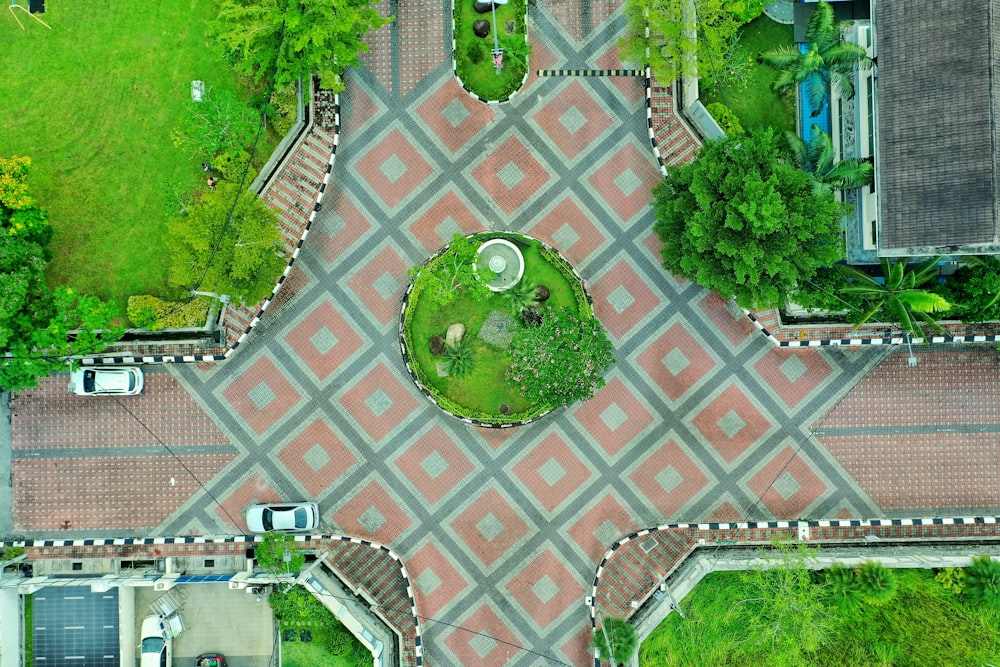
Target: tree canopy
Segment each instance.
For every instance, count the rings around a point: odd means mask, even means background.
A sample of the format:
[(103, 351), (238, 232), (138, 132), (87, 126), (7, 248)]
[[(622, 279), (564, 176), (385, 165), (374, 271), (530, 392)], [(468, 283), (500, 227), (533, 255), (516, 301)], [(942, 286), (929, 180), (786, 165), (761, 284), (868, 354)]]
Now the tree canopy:
[(52, 236), (52, 230), (44, 210), (37, 206), (29, 191), (27, 177), (31, 160), (26, 157), (0, 158), (0, 356), (0, 388), (13, 391), (36, 385), (37, 378), (67, 367), (72, 356), (99, 351), (118, 338), (123, 330), (109, 326), (115, 310), (97, 298), (77, 294), (68, 288), (48, 289), (44, 274), (48, 259), (46, 247)]
[(269, 294), (286, 263), (283, 253), (277, 213), (252, 192), (242, 191), (233, 207), (240, 186), (234, 182), (220, 181), (215, 192), (206, 193), (182, 216), (168, 222), (169, 235), (167, 242), (172, 259), (169, 277), (171, 284), (186, 289), (196, 288), (226, 294), (245, 303), (256, 303)]
[(737, 301), (742, 307), (775, 307), (783, 304), (798, 282), (810, 279), (822, 265), (832, 265), (843, 257), (843, 234), (840, 220), (848, 209), (828, 195), (815, 195), (812, 176), (780, 158), (778, 137), (768, 128), (745, 135), (706, 142), (695, 161), (669, 169), (667, 177), (654, 188), (655, 231), (664, 244), (661, 251), (664, 268)]
[(369, 51), (364, 36), (391, 20), (381, 16), (369, 0), (223, 0), (214, 30), (216, 38), (237, 71), (259, 83), (270, 83), (278, 87), (315, 74), (319, 76), (323, 86), (336, 92), (343, 90), (342, 74), (348, 67), (360, 65), (359, 53)]

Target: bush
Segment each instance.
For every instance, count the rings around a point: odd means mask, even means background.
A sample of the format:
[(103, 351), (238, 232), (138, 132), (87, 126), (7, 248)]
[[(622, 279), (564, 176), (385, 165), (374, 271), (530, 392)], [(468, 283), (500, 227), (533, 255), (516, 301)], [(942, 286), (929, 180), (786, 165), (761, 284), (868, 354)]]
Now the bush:
[(743, 23), (747, 23), (755, 19), (763, 13), (765, 4), (765, 0), (727, 0), (726, 7), (727, 12)]
[(728, 135), (742, 135), (744, 130), (738, 118), (734, 112), (726, 106), (720, 102), (713, 102), (706, 106), (706, 110), (716, 121), (724, 132)]
[(211, 300), (206, 297), (198, 297), (186, 302), (177, 302), (169, 301), (150, 295), (129, 296), (127, 310), (128, 318), (135, 327), (154, 331), (166, 328), (176, 328), (201, 327), (205, 325), (208, 310), (211, 305)]
[(964, 584), (966, 573), (964, 569), (960, 568), (944, 568), (936, 572), (935, 578), (945, 589), (957, 594), (961, 594), (964, 589)]
[(969, 258), (968, 263), (960, 267), (944, 284), (934, 286), (934, 291), (940, 293), (953, 305), (952, 314), (965, 322), (982, 322), (1000, 319), (1000, 258), (992, 257)]
[(967, 595), (976, 600), (989, 605), (1000, 605), (1000, 562), (995, 561), (988, 555), (982, 555), (972, 559), (972, 563), (966, 570), (964, 591)]
[(520, 313), (529, 308), (535, 307), (538, 303), (537, 289), (535, 285), (523, 280), (522, 280), (500, 294), (514, 316), (520, 315)]
[(313, 622), (327, 622), (330, 617), (329, 611), (304, 587), (297, 585), (286, 591), (275, 589), (268, 597), (268, 602), (274, 613), (274, 617), (284, 625), (293, 626)]
[(201, 102), (189, 101), (185, 103), (185, 113), (181, 126), (172, 133), (171, 138), (175, 146), (195, 156), (215, 156), (227, 151), (240, 150), (253, 142), (259, 120), (259, 113), (230, 91), (208, 91)]
[(294, 82), (274, 89), (268, 109), (268, 117), (276, 133), (282, 136), (286, 135), (294, 124), (297, 116), (297, 86)]
[(854, 571), (839, 564), (834, 564), (825, 571), (825, 579), (829, 589), (830, 601), (834, 606), (843, 611), (848, 612), (856, 610), (860, 607), (862, 600), (860, 593), (860, 586)]
[(471, 63), (477, 65), (483, 62), (487, 55), (487, 49), (485, 44), (481, 39), (476, 39), (468, 43), (466, 50), (466, 55)]
[(610, 661), (613, 655), (616, 664), (628, 664), (637, 647), (638, 640), (635, 628), (625, 619), (614, 617), (605, 617), (602, 627), (595, 630), (592, 641), (592, 647), (595, 648), (603, 661)]
[(896, 583), (894, 573), (879, 562), (873, 561), (867, 561), (857, 568), (857, 579), (859, 591), (862, 598), (868, 603), (875, 606), (881, 606), (890, 601), (896, 595)]
[(340, 628), (336, 628), (329, 634), (326, 648), (331, 653), (337, 656), (345, 655), (351, 650), (353, 642), (353, 637), (346, 629)]
[(449, 376), (456, 377), (462, 377), (468, 375), (474, 364), (474, 356), (472, 348), (466, 340), (462, 340), (453, 345), (446, 344), (443, 365)]

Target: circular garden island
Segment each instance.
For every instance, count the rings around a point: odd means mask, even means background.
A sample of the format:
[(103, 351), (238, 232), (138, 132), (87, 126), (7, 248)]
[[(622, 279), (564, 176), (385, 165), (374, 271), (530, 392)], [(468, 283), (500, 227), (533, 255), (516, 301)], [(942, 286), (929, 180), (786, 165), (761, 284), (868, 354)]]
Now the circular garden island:
[(412, 281), (405, 297), (400, 324), (401, 347), (406, 364), (418, 388), (443, 410), (466, 421), (484, 426), (511, 426), (530, 422), (558, 407), (589, 398), (604, 384), (604, 374), (614, 361), (611, 343), (593, 312), (591, 301), (580, 278), (557, 251), (534, 238), (508, 233), (485, 233), (466, 236), (456, 234), (451, 243), (411, 272)]

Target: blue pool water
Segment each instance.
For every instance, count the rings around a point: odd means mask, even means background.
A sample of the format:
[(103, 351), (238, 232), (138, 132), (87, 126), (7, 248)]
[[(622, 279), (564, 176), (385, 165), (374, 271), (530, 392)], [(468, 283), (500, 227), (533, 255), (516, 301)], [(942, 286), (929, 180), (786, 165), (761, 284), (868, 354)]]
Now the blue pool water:
[[(819, 114), (816, 117), (810, 116), (811, 110), (805, 100), (804, 85), (800, 87), (799, 96), (799, 117), (800, 121), (799, 133), (805, 143), (809, 143), (812, 137), (812, 125), (818, 125), (820, 129), (830, 135), (831, 129), (831, 125), (829, 101), (825, 102)], [(798, 47), (801, 53), (807, 52), (808, 48), (808, 44), (800, 43)]]

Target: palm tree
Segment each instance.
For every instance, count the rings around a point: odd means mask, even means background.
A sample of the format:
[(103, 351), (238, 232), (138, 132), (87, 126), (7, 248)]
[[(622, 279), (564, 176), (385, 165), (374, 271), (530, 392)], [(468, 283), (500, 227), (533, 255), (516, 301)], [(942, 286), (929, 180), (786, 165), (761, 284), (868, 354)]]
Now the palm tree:
[(780, 71), (772, 86), (779, 93), (804, 83), (806, 99), (813, 117), (819, 115), (830, 92), (831, 85), (849, 98), (854, 96), (853, 77), (860, 67), (866, 69), (872, 65), (865, 49), (859, 45), (844, 41), (842, 34), (842, 25), (835, 21), (833, 9), (827, 2), (819, 2), (813, 12), (808, 23), (806, 37), (809, 47), (807, 53), (800, 53), (797, 47), (787, 45), (760, 55), (758, 61)]
[(835, 153), (830, 136), (816, 125), (812, 125), (812, 138), (808, 144), (794, 132), (786, 131), (784, 135), (792, 154), (793, 161), (799, 169), (811, 173), (814, 177), (814, 193), (818, 196), (832, 194), (833, 189), (849, 190), (869, 185), (872, 181), (874, 169), (870, 162), (862, 162), (855, 158), (847, 158), (835, 162)]
[(926, 338), (924, 327), (939, 332), (945, 331), (932, 314), (949, 310), (952, 306), (943, 296), (921, 288), (937, 273), (936, 264), (942, 258), (938, 257), (907, 271), (908, 258), (900, 258), (893, 262), (886, 258), (881, 259), (884, 284), (854, 267), (843, 265), (837, 265), (853, 282), (848, 286), (839, 288), (842, 293), (861, 295), (870, 306), (855, 320), (855, 329), (873, 319), (879, 312), (884, 312), (902, 327), (903, 331), (912, 337)]

